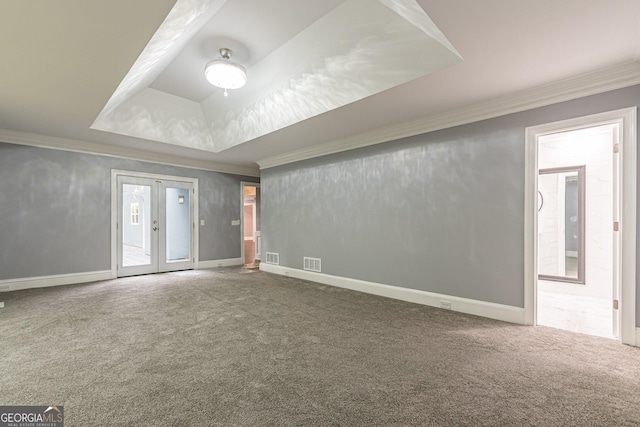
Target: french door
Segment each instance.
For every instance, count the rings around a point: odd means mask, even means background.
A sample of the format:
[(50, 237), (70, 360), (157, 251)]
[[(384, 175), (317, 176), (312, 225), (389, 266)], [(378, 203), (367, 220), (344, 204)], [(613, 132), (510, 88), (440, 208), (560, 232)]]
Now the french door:
[(194, 183), (142, 177), (117, 175), (118, 202), (117, 239), (117, 277), (191, 269), (194, 267)]

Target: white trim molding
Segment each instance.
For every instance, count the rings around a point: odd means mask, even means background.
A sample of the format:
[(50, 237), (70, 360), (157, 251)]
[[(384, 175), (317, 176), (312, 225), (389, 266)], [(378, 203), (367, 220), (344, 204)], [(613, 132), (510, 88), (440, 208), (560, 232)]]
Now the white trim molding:
[(371, 282), (290, 268), (271, 264), (261, 263), (260, 270), (270, 273), (302, 279), (333, 286), (404, 301), (440, 308), (445, 304), (449, 310), (519, 324), (524, 324), (524, 309), (522, 308), (452, 296), (440, 294), (419, 290)]
[(280, 155), (272, 156), (258, 161), (261, 170), (303, 160), (359, 148), (457, 126), (528, 110), (631, 86), (640, 83), (640, 62), (630, 61), (611, 67), (529, 89), (475, 104), (437, 114), (413, 121), (387, 127), (326, 143), (315, 145)]
[(56, 275), (14, 279), (0, 280), (0, 292), (14, 291), (28, 289), (49, 287), (108, 280), (115, 278), (111, 271), (106, 271), (88, 272), (80, 273)]
[(259, 170), (255, 168), (244, 167), (214, 162), (198, 159), (193, 159), (129, 148), (50, 136), (0, 129), (0, 142), (66, 151), (135, 160), (173, 166), (247, 176), (259, 177)]
[(636, 337), (635, 344), (633, 344), (637, 347), (640, 347), (640, 327), (636, 327)]
[[(67, 274), (11, 279), (0, 280), (0, 296), (4, 292), (8, 292), (21, 290), (77, 284), (117, 279), (117, 275), (108, 269), (104, 271), (88, 272)], [(193, 270), (236, 266), (242, 265), (242, 260), (239, 258), (229, 259), (204, 261), (200, 261), (198, 267)]]
[(620, 152), (622, 154), (619, 177), (621, 185), (620, 198), (620, 244), (618, 248), (620, 268), (620, 339), (622, 343), (632, 345), (640, 344), (636, 336), (636, 234), (637, 142), (637, 107), (622, 109), (526, 128), (525, 145), (525, 185), (524, 270), (525, 324), (536, 325), (537, 249), (537, 204), (538, 138), (546, 135), (609, 124), (615, 124), (619, 126), (622, 141)]
[(234, 258), (230, 259), (213, 260), (205, 261), (200, 261), (197, 269), (208, 269), (226, 267), (240, 266), (243, 265), (242, 258)]

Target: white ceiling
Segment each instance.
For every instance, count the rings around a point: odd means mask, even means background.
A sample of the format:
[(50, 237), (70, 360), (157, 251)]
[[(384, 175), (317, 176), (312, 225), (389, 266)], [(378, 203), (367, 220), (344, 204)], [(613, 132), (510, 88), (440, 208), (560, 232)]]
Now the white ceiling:
[[(220, 8), (187, 43), (174, 59), (151, 85), (152, 88), (197, 102), (202, 102), (218, 90), (204, 79), (204, 66), (209, 60), (219, 57), (219, 48), (224, 47), (233, 50), (233, 59), (250, 70), (261, 60), (323, 16), (345, 1), (343, 0), (331, 0), (302, 2), (298, 0), (265, 0), (257, 2), (253, 0), (225, 1)], [(252, 82), (257, 77), (254, 73), (250, 73)], [(251, 37), (252, 34), (260, 34), (260, 37)], [(240, 15), (243, 19), (237, 20)]]
[[(640, 75), (640, 0), (484, 0), (417, 0), (418, 9), (394, 21), (396, 28), (405, 28), (412, 37), (396, 38), (397, 33), (371, 28), (381, 9), (367, 11), (374, 0), (339, 0), (311, 1), (289, 0), (112, 0), (106, 3), (82, 0), (4, 0), (0, 6), (0, 137), (10, 142), (18, 135), (44, 135), (51, 138), (30, 138), (46, 145), (47, 141), (66, 141), (78, 150), (121, 153), (148, 159), (175, 159), (175, 163), (195, 164), (245, 172), (257, 169), (257, 162), (295, 152), (321, 147), (422, 120), (484, 104), (600, 70), (630, 69)], [(340, 74), (318, 93), (324, 95), (348, 94), (341, 102), (320, 102), (326, 107), (266, 126), (262, 125), (275, 109), (284, 116), (285, 107), (309, 96), (298, 89), (276, 108), (255, 107), (272, 95), (284, 76), (291, 81), (309, 74), (308, 67), (321, 53), (332, 69), (352, 69), (344, 50), (354, 51), (345, 39), (352, 35), (360, 49), (364, 41), (375, 40), (362, 51), (371, 53), (356, 75)], [(216, 57), (220, 46), (234, 49), (234, 59), (246, 65), (250, 83), (225, 98), (204, 80), (202, 72), (207, 61)], [(429, 43), (443, 47), (440, 63), (432, 64), (417, 59)], [(90, 128), (105, 111), (110, 121), (110, 132)], [(383, 8), (396, 5), (412, 8), (413, 0), (380, 0)], [(247, 132), (247, 116), (261, 122), (256, 132)], [(193, 125), (193, 106), (199, 107), (204, 125)], [(362, 14), (341, 13), (351, 5), (361, 8)], [(198, 142), (217, 138), (230, 143), (208, 145)], [(172, 123), (171, 135), (161, 132), (163, 122)], [(344, 90), (357, 82), (369, 91)], [(421, 36), (410, 31), (408, 21), (416, 28), (423, 24)], [(158, 106), (159, 113), (149, 116), (149, 106)]]

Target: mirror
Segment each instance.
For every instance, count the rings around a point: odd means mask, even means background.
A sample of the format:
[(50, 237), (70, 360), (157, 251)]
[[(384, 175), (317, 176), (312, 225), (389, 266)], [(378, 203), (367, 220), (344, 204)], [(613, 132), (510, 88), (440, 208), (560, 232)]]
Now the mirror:
[(585, 166), (540, 169), (538, 180), (538, 278), (544, 280), (558, 281), (585, 284), (584, 273), (585, 265), (584, 261), (585, 211), (584, 203), (585, 197)]

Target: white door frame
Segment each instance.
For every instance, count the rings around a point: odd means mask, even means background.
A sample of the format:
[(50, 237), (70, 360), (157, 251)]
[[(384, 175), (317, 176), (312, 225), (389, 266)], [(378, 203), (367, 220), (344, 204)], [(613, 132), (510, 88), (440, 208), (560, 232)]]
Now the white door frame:
[(192, 251), (194, 259), (193, 268), (198, 270), (199, 258), (199, 229), (198, 192), (198, 179), (194, 178), (156, 174), (122, 170), (112, 169), (111, 172), (111, 278), (117, 278), (118, 247), (118, 234), (117, 223), (119, 215), (118, 208), (118, 189), (117, 180), (118, 176), (126, 176), (161, 180), (185, 182), (193, 184), (194, 191), (193, 198), (193, 232)]
[[(244, 234), (244, 189), (246, 186), (260, 188), (260, 183), (250, 182), (241, 181), (241, 185), (240, 210), (241, 214), (240, 219), (240, 230), (241, 252), (241, 256), (242, 264), (245, 264)], [(254, 241), (256, 246), (255, 249), (257, 254), (257, 246), (258, 242), (256, 240), (257, 217), (257, 206), (258, 200), (256, 200), (256, 204), (254, 206), (254, 213), (253, 217), (254, 225)]]
[(618, 124), (621, 132), (619, 184), (621, 188), (620, 194), (619, 233), (618, 264), (621, 272), (620, 301), (620, 341), (625, 344), (634, 345), (640, 344), (636, 342), (636, 182), (637, 166), (637, 108), (633, 107), (526, 128), (525, 149), (525, 203), (524, 268), (524, 290), (525, 324), (536, 325), (537, 285), (537, 187), (538, 163), (538, 139), (545, 135), (610, 124)]

